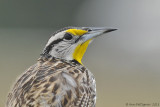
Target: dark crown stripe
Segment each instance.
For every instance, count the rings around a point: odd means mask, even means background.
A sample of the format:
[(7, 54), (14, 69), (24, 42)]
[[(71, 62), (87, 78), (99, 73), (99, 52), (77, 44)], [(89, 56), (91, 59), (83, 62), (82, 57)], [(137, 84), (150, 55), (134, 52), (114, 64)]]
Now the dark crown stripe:
[[(42, 54), (40, 55), (44, 56), (48, 56), (48, 54), (51, 50), (54, 45), (59, 43), (59, 42), (63, 41), (63, 38), (60, 38), (54, 41), (50, 44), (44, 49)], [(52, 36), (56, 35), (58, 33), (68, 29), (74, 28), (76, 27), (68, 26), (70, 27), (66, 27), (57, 31), (52, 34)], [(50, 55), (49, 54), (49, 56), (50, 56)]]

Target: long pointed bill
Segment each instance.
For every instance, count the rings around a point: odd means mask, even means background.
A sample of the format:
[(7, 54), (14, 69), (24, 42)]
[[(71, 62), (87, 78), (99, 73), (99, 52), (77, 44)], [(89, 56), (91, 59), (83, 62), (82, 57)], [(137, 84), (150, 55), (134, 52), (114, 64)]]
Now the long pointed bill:
[(114, 29), (102, 27), (93, 27), (89, 28), (89, 29), (88, 33), (84, 34), (81, 38), (82, 41), (84, 42), (88, 40), (92, 39), (103, 34), (117, 30), (118, 29)]

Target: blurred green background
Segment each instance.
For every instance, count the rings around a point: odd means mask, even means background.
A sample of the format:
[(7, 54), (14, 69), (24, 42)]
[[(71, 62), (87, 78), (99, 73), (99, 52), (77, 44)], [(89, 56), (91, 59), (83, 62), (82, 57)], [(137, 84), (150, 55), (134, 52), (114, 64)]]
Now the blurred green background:
[(119, 30), (105, 35), (96, 39), (89, 47), (83, 59), (83, 63), (92, 71), (96, 78), (97, 84), (97, 107), (126, 107), (126, 103), (145, 103), (149, 104), (156, 103), (160, 103), (160, 0), (26, 0), (8, 1), (0, 0), (0, 107), (4, 107), (7, 94), (15, 80), (21, 73), (31, 65), (35, 63), (51, 34), (55, 31), (63, 27), (68, 26), (106, 26), (119, 29)]

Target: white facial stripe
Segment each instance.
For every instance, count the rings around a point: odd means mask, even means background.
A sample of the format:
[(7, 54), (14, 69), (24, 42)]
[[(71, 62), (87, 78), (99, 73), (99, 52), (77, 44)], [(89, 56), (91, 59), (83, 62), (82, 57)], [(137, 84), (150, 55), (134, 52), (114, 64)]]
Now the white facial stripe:
[(49, 39), (47, 45), (46, 43), (46, 47), (52, 43), (54, 41), (60, 38), (63, 38), (65, 31), (61, 32), (60, 32), (53, 36)]

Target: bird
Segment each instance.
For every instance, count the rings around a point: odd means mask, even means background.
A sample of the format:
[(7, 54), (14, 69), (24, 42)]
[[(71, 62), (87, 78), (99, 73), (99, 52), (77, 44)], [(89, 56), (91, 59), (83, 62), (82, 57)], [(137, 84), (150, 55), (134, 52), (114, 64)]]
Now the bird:
[(117, 30), (112, 28), (102, 27), (65, 27), (53, 33), (45, 46), (39, 58), (35, 64), (30, 67), (18, 77), (7, 97), (6, 107), (96, 107), (96, 81), (94, 75), (83, 65), (82, 60), (83, 56), (86, 51), (89, 44), (97, 37), (106, 33)]

